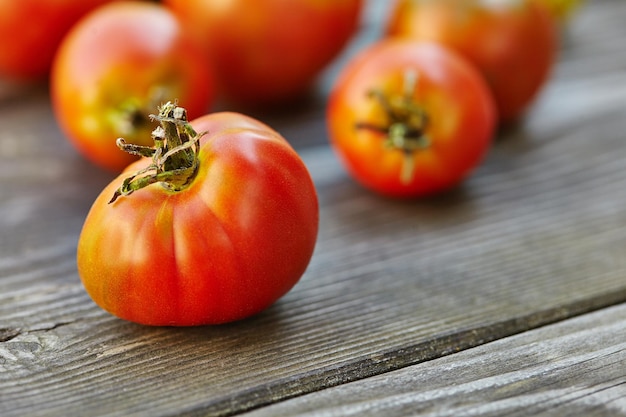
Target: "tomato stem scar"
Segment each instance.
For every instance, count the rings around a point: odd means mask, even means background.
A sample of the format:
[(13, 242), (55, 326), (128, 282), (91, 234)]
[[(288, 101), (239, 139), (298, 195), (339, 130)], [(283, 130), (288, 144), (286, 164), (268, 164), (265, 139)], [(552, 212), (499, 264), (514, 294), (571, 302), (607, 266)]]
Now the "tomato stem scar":
[(429, 117), (425, 110), (415, 102), (414, 95), (418, 80), (418, 73), (413, 69), (407, 69), (403, 75), (402, 94), (392, 95), (378, 89), (372, 89), (367, 92), (367, 97), (376, 100), (383, 110), (388, 119), (386, 123), (379, 125), (368, 122), (358, 122), (355, 128), (377, 132), (385, 136), (383, 146), (403, 152), (403, 162), (400, 176), (402, 183), (407, 184), (413, 179), (415, 168), (414, 153), (430, 147), (431, 142), (426, 133), (429, 123)]
[(130, 97), (122, 101), (118, 107), (111, 110), (110, 120), (117, 130), (123, 135), (131, 136), (147, 127), (151, 121), (150, 116), (151, 109), (158, 106), (159, 103), (162, 103), (167, 95), (167, 89), (159, 86), (152, 86), (148, 92), (147, 99), (142, 101), (135, 97)]
[(198, 157), (199, 147), (199, 141), (203, 133), (198, 134), (187, 121), (187, 114), (185, 109), (171, 102), (168, 102), (159, 107), (159, 115), (150, 115), (150, 120), (157, 121), (161, 124), (152, 132), (154, 147), (141, 146), (127, 143), (123, 138), (118, 138), (116, 144), (122, 150), (131, 154), (152, 158), (152, 163), (145, 168), (125, 179), (120, 187), (114, 194), (109, 203), (113, 203), (121, 196), (127, 196), (140, 189), (155, 183), (159, 183), (170, 191), (180, 191), (186, 188), (192, 181), (197, 171), (199, 163)]

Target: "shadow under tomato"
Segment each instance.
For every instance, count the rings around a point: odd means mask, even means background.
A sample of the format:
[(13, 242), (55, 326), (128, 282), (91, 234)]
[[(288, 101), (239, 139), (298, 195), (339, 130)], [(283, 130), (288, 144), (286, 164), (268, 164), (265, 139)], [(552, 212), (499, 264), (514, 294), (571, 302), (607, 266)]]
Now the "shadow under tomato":
[(247, 319), (225, 324), (187, 327), (155, 326), (147, 326), (119, 319), (104, 313), (92, 319), (98, 322), (92, 325), (102, 335), (100, 348), (90, 352), (100, 358), (117, 355), (127, 358), (149, 356), (151, 361), (169, 361), (173, 358), (181, 358), (185, 361), (208, 362), (224, 367), (230, 363), (231, 366), (244, 366), (238, 362), (240, 356), (248, 358), (256, 352), (264, 352), (269, 355), (280, 350), (281, 341), (289, 336), (284, 325), (290, 313), (277, 305), (274, 305), (265, 311)]
[(470, 185), (464, 183), (442, 193), (424, 197), (409, 199), (402, 199), (382, 196), (364, 188), (347, 176), (338, 179), (332, 184), (327, 183), (324, 191), (320, 196), (320, 214), (322, 234), (328, 229), (338, 227), (345, 229), (358, 230), (362, 236), (401, 233), (409, 228), (421, 228), (435, 229), (471, 221), (478, 215), (476, 211)]

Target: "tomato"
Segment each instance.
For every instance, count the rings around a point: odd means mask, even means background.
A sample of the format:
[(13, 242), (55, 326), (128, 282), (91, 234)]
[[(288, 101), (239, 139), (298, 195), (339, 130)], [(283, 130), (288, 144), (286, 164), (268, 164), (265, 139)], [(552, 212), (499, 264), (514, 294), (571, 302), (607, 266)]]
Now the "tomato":
[(495, 104), (489, 88), (476, 68), (459, 55), (441, 45), (407, 40), (385, 40), (370, 46), (354, 58), (342, 71), (331, 93), (327, 111), (328, 128), (332, 146), (350, 174), (363, 185), (384, 195), (399, 197), (416, 197), (444, 191), (459, 183), (478, 165), (490, 147), (496, 121)]
[(89, 11), (113, 0), (0, 0), (0, 39), (4, 40), (0, 49), (0, 76), (21, 80), (30, 80), (45, 79), (49, 73), (55, 52), (63, 37), (78, 20)]
[(582, 0), (533, 0), (538, 4), (542, 5), (547, 9), (549, 14), (558, 22), (565, 22), (570, 19), (573, 14), (582, 4)]
[(537, 6), (532, 0), (507, 0), (495, 1), (473, 0), (399, 0), (389, 22), (388, 35), (437, 42), (454, 49), (478, 66), (492, 88), (502, 123), (508, 123), (517, 120), (533, 101), (547, 80), (555, 58), (556, 42), (553, 23), (542, 8)]
[(318, 74), (343, 48), (354, 32), (358, 23), (363, 0), (231, 0), (227, 1), (195, 0), (165, 0), (164, 3), (177, 13), (188, 28), (204, 41), (206, 51), (214, 65), (223, 99), (232, 104), (252, 107), (270, 104), (280, 104), (296, 98), (308, 89)]
[[(164, 130), (154, 130), (155, 145), (164, 140), (168, 147), (131, 165), (100, 194), (89, 212), (80, 236), (77, 253), (78, 272), (87, 291), (96, 303), (109, 312), (121, 318), (142, 324), (184, 326), (223, 323), (246, 318), (266, 308), (291, 289), (305, 271), (314, 250), (318, 227), (318, 206), (315, 188), (304, 163), (283, 137), (261, 122), (237, 113), (215, 113), (201, 117), (187, 124), (185, 115), (168, 102), (162, 107), (158, 117)], [(121, 142), (121, 146), (133, 151), (140, 149)], [(197, 140), (196, 132), (208, 132)], [(148, 155), (145, 147), (139, 152)]]
[(149, 145), (151, 125), (148, 119), (149, 110), (162, 102), (177, 99), (180, 105), (187, 107), (190, 117), (196, 117), (205, 113), (213, 102), (214, 84), (208, 63), (202, 59), (202, 50), (186, 33), (177, 19), (169, 10), (157, 4), (137, 2), (119, 2), (104, 6), (90, 13), (75, 26), (63, 41), (55, 58), (51, 82), (53, 106), (59, 124), (73, 144), (91, 161), (103, 167), (119, 172), (137, 157), (119, 152), (114, 141), (121, 136), (140, 145)]

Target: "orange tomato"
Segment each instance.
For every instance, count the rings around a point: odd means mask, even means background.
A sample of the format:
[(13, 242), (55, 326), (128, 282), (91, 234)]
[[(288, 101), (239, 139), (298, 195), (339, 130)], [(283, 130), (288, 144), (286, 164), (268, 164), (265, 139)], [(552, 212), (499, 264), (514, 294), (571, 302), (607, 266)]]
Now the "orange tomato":
[(557, 45), (553, 23), (544, 10), (535, 4), (534, 0), (511, 0), (493, 1), (471, 0), (398, 0), (387, 29), (389, 36), (437, 42), (457, 51), (478, 67), (491, 87), (495, 97), (501, 122), (510, 122), (520, 117), (541, 90), (547, 79), (554, 62)]
[[(318, 227), (318, 204), (314, 185), (304, 163), (283, 137), (261, 122), (236, 113), (216, 113), (200, 117), (189, 124), (169, 102), (162, 107), (158, 118), (166, 132), (165, 143), (171, 145), (176, 137), (177, 145), (130, 165), (125, 172), (107, 186), (93, 204), (84, 224), (78, 244), (77, 258), (78, 272), (88, 293), (99, 306), (118, 317), (142, 324), (185, 326), (222, 323), (242, 319), (262, 311), (291, 289), (304, 273), (314, 250)], [(155, 140), (163, 139), (155, 129)], [(196, 132), (208, 132), (198, 139)]]
[(278, 104), (296, 98), (307, 90), (321, 71), (343, 48), (357, 28), (363, 0), (236, 0), (225, 1), (199, 0), (165, 0), (164, 4), (171, 8), (204, 45), (206, 51), (214, 67), (222, 95), (228, 102), (249, 107), (271, 104)]
[(399, 197), (417, 197), (444, 191), (456, 185), (469, 175), (484, 157), (490, 146), (496, 121), (495, 105), (488, 87), (478, 71), (461, 56), (437, 44), (403, 40), (386, 40), (371, 46), (362, 52), (342, 71), (331, 93), (327, 115), (331, 144), (350, 174), (364, 186), (384, 195)]
[(209, 65), (203, 59), (202, 49), (185, 33), (182, 25), (169, 10), (157, 4), (130, 1), (114, 3), (102, 7), (89, 14), (74, 27), (64, 40), (55, 59), (51, 82), (53, 105), (58, 122), (67, 136), (80, 152), (97, 165), (119, 172), (137, 158), (119, 151), (115, 143), (118, 136), (140, 145), (149, 145), (151, 126), (148, 117), (150, 111), (163, 101), (174, 100), (186, 107), (191, 117), (199, 117), (213, 105), (214, 85)]

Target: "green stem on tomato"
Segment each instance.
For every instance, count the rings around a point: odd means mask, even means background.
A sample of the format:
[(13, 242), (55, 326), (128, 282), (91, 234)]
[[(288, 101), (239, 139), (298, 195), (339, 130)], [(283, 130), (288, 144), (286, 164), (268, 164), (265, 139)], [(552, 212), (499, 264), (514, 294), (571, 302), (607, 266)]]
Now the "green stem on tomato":
[(150, 118), (157, 121), (161, 124), (152, 132), (154, 147), (148, 147), (126, 143), (123, 138), (119, 138), (116, 142), (119, 148), (126, 152), (139, 156), (152, 158), (152, 164), (126, 178), (120, 187), (114, 194), (109, 203), (113, 203), (121, 196), (127, 196), (140, 189), (155, 183), (159, 183), (169, 191), (180, 191), (189, 186), (196, 174), (199, 164), (198, 156), (200, 134), (196, 133), (187, 120), (186, 110), (170, 102), (159, 107), (159, 114)]
[(391, 96), (382, 91), (375, 89), (368, 91), (368, 97), (377, 101), (387, 117), (388, 122), (380, 125), (364, 122), (356, 123), (356, 128), (377, 132), (384, 136), (383, 145), (388, 148), (397, 150), (403, 153), (403, 162), (400, 177), (402, 183), (407, 184), (411, 182), (414, 176), (415, 168), (414, 153), (430, 147), (431, 143), (426, 133), (429, 125), (429, 117), (422, 107), (417, 104), (414, 99), (414, 93), (417, 82), (417, 72), (408, 70), (404, 75), (403, 94)]

